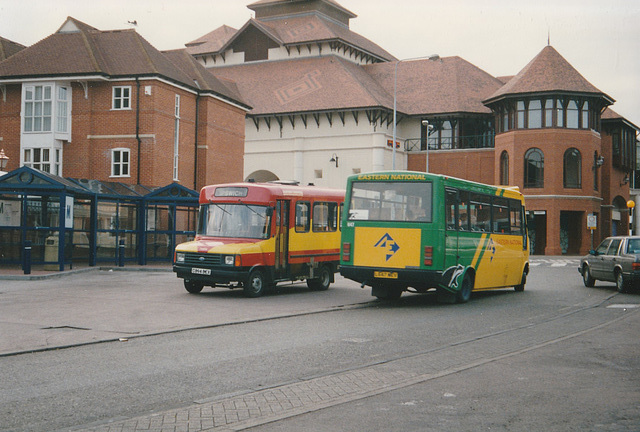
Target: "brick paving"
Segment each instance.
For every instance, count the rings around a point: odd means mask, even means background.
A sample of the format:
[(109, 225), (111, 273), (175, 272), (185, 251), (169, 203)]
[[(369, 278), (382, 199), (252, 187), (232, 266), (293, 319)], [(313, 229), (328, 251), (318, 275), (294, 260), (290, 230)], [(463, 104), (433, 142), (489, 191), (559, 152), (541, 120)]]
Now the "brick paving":
[[(601, 307), (591, 307), (550, 320), (528, 325), (517, 329), (491, 334), (415, 355), (357, 369), (309, 379), (271, 388), (199, 403), (184, 408), (160, 412), (152, 415), (100, 424), (79, 430), (87, 432), (170, 432), (215, 431), (237, 431), (402, 388), (475, 367), (504, 358), (562, 341), (611, 324), (626, 318), (640, 309), (636, 309), (620, 313)], [(580, 319), (578, 315), (589, 310), (590, 320)]]

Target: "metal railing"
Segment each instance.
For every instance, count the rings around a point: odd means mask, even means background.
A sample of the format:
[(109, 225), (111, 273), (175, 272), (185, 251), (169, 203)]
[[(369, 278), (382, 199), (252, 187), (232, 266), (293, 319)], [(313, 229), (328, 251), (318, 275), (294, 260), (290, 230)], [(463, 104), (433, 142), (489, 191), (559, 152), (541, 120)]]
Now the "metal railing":
[[(449, 137), (443, 138), (430, 137), (428, 140), (429, 150), (473, 149), (484, 148), (491, 148), (495, 147), (495, 137), (493, 133), (487, 133), (489, 134), (478, 135), (458, 136), (454, 138)], [(408, 152), (417, 151), (426, 151), (424, 140), (417, 138), (407, 139), (404, 142), (404, 150)]]

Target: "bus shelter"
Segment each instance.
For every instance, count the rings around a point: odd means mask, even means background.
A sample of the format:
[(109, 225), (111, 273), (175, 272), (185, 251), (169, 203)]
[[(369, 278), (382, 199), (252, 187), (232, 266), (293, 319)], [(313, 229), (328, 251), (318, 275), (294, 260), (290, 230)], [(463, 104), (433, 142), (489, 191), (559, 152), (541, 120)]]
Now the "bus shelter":
[[(175, 183), (164, 187), (154, 187), (93, 180), (64, 178), (27, 167), (22, 167), (0, 177), (0, 264), (44, 265), (46, 270), (61, 270), (73, 267), (74, 263), (84, 263), (91, 266), (101, 263), (122, 265), (126, 262), (144, 264), (149, 260), (160, 261), (170, 261), (176, 243), (195, 236), (195, 216), (198, 204), (198, 193)], [(164, 243), (164, 249), (147, 246)]]

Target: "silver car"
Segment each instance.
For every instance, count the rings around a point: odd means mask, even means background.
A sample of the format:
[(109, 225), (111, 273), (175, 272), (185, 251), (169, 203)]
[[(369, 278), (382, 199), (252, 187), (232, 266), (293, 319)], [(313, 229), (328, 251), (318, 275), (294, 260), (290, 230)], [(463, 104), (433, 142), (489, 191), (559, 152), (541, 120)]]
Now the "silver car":
[(581, 258), (580, 265), (578, 269), (582, 276), (584, 285), (588, 287), (594, 287), (596, 280), (615, 282), (619, 292), (627, 292), (640, 286), (640, 236), (616, 236), (606, 238), (595, 250), (591, 250), (589, 254)]

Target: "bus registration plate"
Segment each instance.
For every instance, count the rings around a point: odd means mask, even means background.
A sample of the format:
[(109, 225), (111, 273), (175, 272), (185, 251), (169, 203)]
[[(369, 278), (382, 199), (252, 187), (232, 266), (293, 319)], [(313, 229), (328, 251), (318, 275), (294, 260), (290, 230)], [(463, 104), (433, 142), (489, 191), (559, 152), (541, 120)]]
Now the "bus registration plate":
[(396, 279), (398, 278), (398, 274), (397, 272), (379, 271), (374, 271), (374, 277), (377, 278)]
[(192, 274), (211, 275), (211, 269), (193, 268), (192, 267), (191, 272)]

